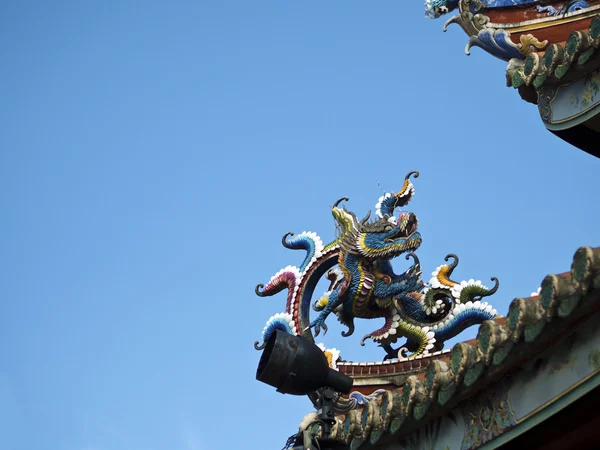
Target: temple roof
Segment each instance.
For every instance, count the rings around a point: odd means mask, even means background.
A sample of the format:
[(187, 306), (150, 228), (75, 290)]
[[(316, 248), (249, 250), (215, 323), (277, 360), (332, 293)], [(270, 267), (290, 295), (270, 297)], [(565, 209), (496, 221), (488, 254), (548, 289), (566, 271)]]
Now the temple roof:
[[(595, 312), (600, 311), (600, 248), (581, 247), (575, 252), (570, 272), (548, 276), (543, 280), (539, 294), (528, 298), (516, 298), (510, 305), (507, 316), (484, 322), (479, 328), (477, 338), (456, 344), (451, 350), (405, 361), (395, 360), (376, 363), (338, 363), (339, 370), (355, 378), (355, 392), (340, 402), (338, 415), (330, 437), (348, 444), (352, 450), (370, 448), (407, 434), (451, 410), (461, 402), (494, 383), (513, 369), (522, 365), (536, 355), (552, 346)], [(315, 417), (313, 412), (303, 420), (303, 424), (309, 423)]]
[(538, 105), (540, 116), (547, 129), (560, 138), (589, 154), (600, 157), (597, 144), (600, 122), (600, 98), (598, 94), (598, 81), (600, 74), (600, 0), (585, 0), (569, 2), (550, 0), (544, 2), (525, 0), (426, 0), (426, 17), (437, 18), (454, 11), (458, 12), (447, 20), (443, 28), (445, 32), (449, 24), (458, 24), (470, 38), (465, 50), (468, 55), (472, 47), (479, 47), (493, 56), (508, 62), (506, 73), (507, 85), (516, 88), (525, 101)]

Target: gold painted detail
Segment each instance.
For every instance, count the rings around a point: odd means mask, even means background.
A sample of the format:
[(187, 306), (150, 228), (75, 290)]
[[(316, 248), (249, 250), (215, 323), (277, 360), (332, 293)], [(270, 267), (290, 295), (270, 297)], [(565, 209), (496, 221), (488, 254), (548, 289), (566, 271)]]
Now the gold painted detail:
[(525, 56), (527, 56), (531, 53), (545, 49), (548, 44), (548, 39), (541, 42), (534, 36), (531, 33), (526, 35), (520, 35), (520, 42), (517, 46), (518, 51)]

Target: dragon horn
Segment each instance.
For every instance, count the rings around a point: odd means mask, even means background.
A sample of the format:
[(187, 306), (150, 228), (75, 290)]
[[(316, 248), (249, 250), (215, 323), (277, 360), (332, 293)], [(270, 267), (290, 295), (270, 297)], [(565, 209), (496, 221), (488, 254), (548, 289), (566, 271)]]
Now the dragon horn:
[(367, 214), (360, 222), (363, 226), (369, 219), (371, 214), (371, 213), (370, 209)]
[(396, 193), (387, 193), (380, 198), (376, 206), (377, 214), (380, 218), (384, 218), (385, 215), (393, 217), (395, 208), (402, 207), (409, 203), (414, 193), (414, 187), (410, 179), (411, 175), (416, 179), (419, 175), (419, 171), (410, 171), (405, 177), (404, 183), (401, 190)]

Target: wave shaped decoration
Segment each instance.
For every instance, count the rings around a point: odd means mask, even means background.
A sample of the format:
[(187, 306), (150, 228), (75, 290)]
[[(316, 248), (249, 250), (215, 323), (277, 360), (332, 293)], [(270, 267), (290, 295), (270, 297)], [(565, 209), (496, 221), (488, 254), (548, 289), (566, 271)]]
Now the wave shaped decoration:
[(472, 36), (465, 49), (466, 54), (470, 56), (470, 49), (473, 47), (479, 47), (496, 57), (508, 61), (513, 58), (524, 59), (526, 58), (519, 50), (518, 46), (511, 41), (509, 32), (501, 29), (487, 28), (480, 30), (477, 36)]

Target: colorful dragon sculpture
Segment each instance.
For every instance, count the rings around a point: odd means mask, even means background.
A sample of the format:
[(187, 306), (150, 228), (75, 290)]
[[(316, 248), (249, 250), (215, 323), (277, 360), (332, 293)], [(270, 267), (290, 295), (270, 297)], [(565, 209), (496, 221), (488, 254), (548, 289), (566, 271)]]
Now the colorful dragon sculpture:
[[(452, 259), (451, 263), (437, 267), (428, 283), (422, 282), (420, 262), (414, 252), (421, 245), (421, 235), (417, 230), (418, 222), (414, 213), (401, 211), (395, 216), (396, 209), (407, 206), (415, 191), (410, 177), (418, 177), (418, 172), (412, 171), (406, 176), (402, 189), (396, 193), (386, 193), (377, 203), (375, 221), (369, 221), (370, 213), (361, 220), (339, 203), (349, 200), (345, 197), (333, 204), (332, 213), (339, 228), (338, 237), (326, 246), (314, 232), (304, 232), (298, 235), (287, 233), (281, 241), (286, 248), (307, 252), (300, 267), (288, 266), (276, 273), (266, 285), (260, 284), (256, 287), (257, 296), (271, 296), (287, 288), (287, 300), (285, 312), (274, 315), (268, 321), (263, 331), (263, 344), (255, 343), (255, 349), (263, 349), (272, 333), (278, 329), (294, 335), (302, 335), (312, 340), (322, 331), (327, 332), (326, 320), (332, 312), (347, 329), (342, 335), (349, 336), (354, 332), (354, 319), (382, 318), (384, 323), (382, 327), (364, 336), (361, 345), (370, 338), (386, 350), (386, 358), (410, 358), (442, 349), (444, 342), (468, 327), (496, 317), (496, 311), (481, 299), (494, 293), (498, 287), (498, 279), (492, 278), (495, 284), (491, 289), (473, 280), (457, 283), (450, 278), (459, 261), (455, 255), (447, 255), (446, 261)], [(412, 258), (412, 265), (403, 273), (395, 274), (390, 261), (405, 253), (407, 259)], [(330, 283), (328, 291), (313, 303), (312, 297), (318, 282), (324, 275)], [(392, 346), (401, 336), (407, 339), (399, 349)], [(313, 320), (308, 319), (311, 306), (319, 315)]]

